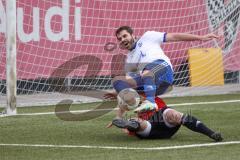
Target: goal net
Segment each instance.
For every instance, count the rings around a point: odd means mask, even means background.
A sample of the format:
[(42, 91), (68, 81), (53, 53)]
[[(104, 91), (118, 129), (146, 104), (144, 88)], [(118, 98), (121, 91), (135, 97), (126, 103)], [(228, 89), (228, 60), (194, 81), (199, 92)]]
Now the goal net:
[[(135, 35), (140, 36), (146, 31), (151, 30), (166, 32), (182, 32), (202, 35), (212, 32), (223, 36), (220, 40), (170, 43), (163, 44), (162, 47), (165, 52), (170, 58), (174, 68), (174, 89), (169, 93), (165, 95), (184, 96), (191, 95), (214, 94), (231, 93), (240, 91), (239, 83), (240, 59), (240, 34), (239, 30), (240, 16), (240, 0), (234, 0), (130, 0), (25, 0), (18, 0), (17, 4), (17, 57), (17, 106), (23, 106), (44, 105), (58, 103), (61, 99), (70, 98), (77, 102), (86, 102), (99, 100), (98, 97), (85, 94), (91, 91), (112, 89), (111, 82), (112, 77), (124, 74), (123, 65), (126, 52), (120, 49), (116, 43), (116, 39), (114, 35), (116, 28), (122, 25), (129, 25), (134, 29)], [(0, 98), (0, 106), (6, 106), (6, 22), (10, 19), (6, 19), (6, 0), (0, 0)]]

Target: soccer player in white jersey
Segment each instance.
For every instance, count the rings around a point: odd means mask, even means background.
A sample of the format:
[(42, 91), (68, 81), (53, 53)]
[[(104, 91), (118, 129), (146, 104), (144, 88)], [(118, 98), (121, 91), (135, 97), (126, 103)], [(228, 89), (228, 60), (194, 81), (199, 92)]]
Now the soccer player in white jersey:
[[(173, 69), (170, 60), (164, 53), (160, 46), (163, 42), (189, 41), (206, 41), (218, 38), (220, 37), (212, 33), (204, 35), (196, 35), (185, 33), (171, 33), (152, 31), (148, 31), (143, 34), (139, 39), (135, 38), (132, 27), (127, 26), (121, 26), (116, 30), (115, 34), (121, 48), (124, 49), (129, 50), (125, 63), (126, 76), (116, 76), (113, 80), (113, 86), (117, 93), (124, 89), (129, 88), (133, 88), (139, 91), (143, 91), (146, 97), (146, 99), (139, 107), (135, 109), (135, 112), (143, 112), (147, 110), (154, 110), (157, 108), (154, 100), (156, 96), (160, 95), (164, 93), (169, 89), (172, 88), (173, 80)], [(104, 96), (108, 98), (112, 96), (110, 93)]]

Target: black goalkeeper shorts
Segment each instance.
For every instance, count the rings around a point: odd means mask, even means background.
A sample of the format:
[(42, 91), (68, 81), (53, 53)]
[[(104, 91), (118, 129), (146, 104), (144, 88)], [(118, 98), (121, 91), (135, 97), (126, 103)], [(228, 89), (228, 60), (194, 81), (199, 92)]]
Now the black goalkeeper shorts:
[(167, 106), (159, 111), (155, 112), (152, 117), (148, 120), (151, 124), (151, 130), (148, 136), (147, 137), (143, 137), (140, 135), (136, 135), (140, 138), (145, 139), (168, 139), (172, 137), (179, 129), (181, 125), (180, 125), (173, 127), (168, 127), (164, 122), (163, 118), (163, 114), (164, 110), (168, 108)]

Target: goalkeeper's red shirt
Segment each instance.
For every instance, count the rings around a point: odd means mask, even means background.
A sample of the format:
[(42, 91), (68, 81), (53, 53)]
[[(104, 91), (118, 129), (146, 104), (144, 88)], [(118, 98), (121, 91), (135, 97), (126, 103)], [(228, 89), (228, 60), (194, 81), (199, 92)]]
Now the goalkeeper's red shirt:
[[(157, 105), (157, 110), (142, 112), (143, 113), (138, 113), (138, 118), (144, 119), (145, 120), (149, 120), (150, 118), (155, 112), (165, 108), (166, 107), (167, 107), (165, 102), (160, 98), (159, 97), (155, 97), (155, 101)], [(131, 132), (125, 129), (128, 135), (133, 136), (135, 135), (135, 132)]]
[[(138, 113), (138, 118), (140, 118), (146, 120), (147, 120), (154, 114), (155, 110), (153, 111), (148, 111), (140, 113)], [(166, 103), (160, 98), (159, 97), (155, 97), (155, 101), (157, 105), (157, 107), (156, 111), (160, 110), (166, 107)]]

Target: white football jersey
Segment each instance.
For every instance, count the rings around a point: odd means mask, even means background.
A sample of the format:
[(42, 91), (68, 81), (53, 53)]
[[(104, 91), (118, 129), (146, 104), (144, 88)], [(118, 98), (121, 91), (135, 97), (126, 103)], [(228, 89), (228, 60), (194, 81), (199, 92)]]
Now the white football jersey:
[(141, 72), (145, 66), (145, 65), (150, 63), (156, 60), (163, 60), (165, 61), (172, 67), (170, 60), (164, 53), (160, 46), (165, 40), (166, 33), (164, 32), (148, 31), (144, 33), (142, 37), (138, 40), (134, 49), (128, 53), (125, 63), (125, 67), (126, 73), (131, 72)]

